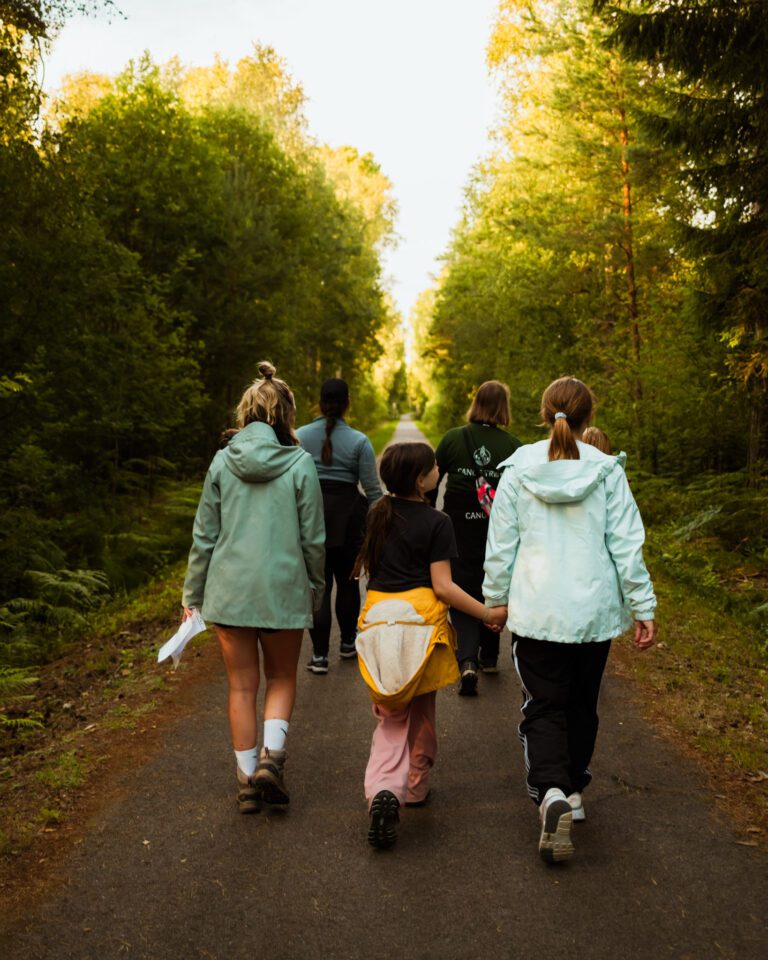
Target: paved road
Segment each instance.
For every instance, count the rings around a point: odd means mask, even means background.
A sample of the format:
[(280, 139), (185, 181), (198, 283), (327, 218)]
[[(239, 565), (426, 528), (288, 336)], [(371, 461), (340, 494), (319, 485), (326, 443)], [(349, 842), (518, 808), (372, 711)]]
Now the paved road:
[(24, 928), (0, 939), (0, 955), (19, 960), (106, 960), (110, 958), (236, 960), (352, 960), (394, 956), (409, 960), (578, 957), (582, 960), (716, 960), (764, 960), (768, 888), (764, 858), (737, 844), (727, 825), (716, 819), (697, 772), (651, 730), (624, 685), (612, 677), (605, 683), (595, 782), (587, 794), (588, 821), (576, 827), (577, 855), (570, 863), (548, 868), (538, 860), (536, 811), (524, 792), (521, 753), (515, 733), (521, 697), (507, 651), (499, 676), (483, 678), (480, 697), (467, 701), (446, 690), (438, 698), (440, 753), (434, 773), (435, 801), (430, 808), (406, 811), (396, 848), (385, 852), (369, 849), (362, 780), (373, 724), (365, 688), (353, 663), (333, 661), (327, 677), (301, 671), (298, 703), (290, 731), (288, 776), (293, 799), (289, 813), (244, 817), (235, 812), (233, 764), (224, 710), (225, 684), (222, 670), (202, 691), (195, 718), (168, 727), (161, 749), (124, 779), (125, 793), (95, 817), (84, 842), (68, 863), (65, 883), (29, 916)]

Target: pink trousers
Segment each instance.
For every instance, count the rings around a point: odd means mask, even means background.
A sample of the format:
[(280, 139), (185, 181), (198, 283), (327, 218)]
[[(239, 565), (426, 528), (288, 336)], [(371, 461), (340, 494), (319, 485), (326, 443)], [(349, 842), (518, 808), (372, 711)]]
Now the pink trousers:
[(406, 708), (398, 710), (379, 704), (373, 704), (373, 713), (379, 722), (373, 734), (370, 756), (365, 775), (365, 793), (369, 806), (375, 794), (382, 790), (389, 790), (397, 797), (401, 805), (405, 802), (419, 802), (425, 798), (429, 789), (428, 778), (437, 753), (435, 718), (436, 692), (431, 692), (413, 698)]

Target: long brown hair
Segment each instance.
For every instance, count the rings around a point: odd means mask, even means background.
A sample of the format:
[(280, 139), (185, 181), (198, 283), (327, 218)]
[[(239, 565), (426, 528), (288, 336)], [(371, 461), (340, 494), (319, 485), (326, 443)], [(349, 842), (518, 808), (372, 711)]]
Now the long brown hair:
[(579, 380), (573, 377), (562, 377), (550, 384), (543, 393), (541, 405), (541, 415), (543, 422), (551, 427), (551, 436), (549, 448), (549, 460), (580, 459), (576, 437), (588, 423), (592, 415), (594, 403), (594, 397), (590, 389)]
[(374, 576), (378, 568), (385, 542), (392, 524), (395, 497), (410, 497), (418, 494), (418, 480), (430, 472), (435, 464), (435, 452), (429, 444), (421, 442), (393, 443), (385, 449), (380, 462), (379, 471), (383, 482), (390, 494), (380, 498), (369, 511), (365, 538), (351, 575), (357, 579), (365, 570), (369, 577)]
[(510, 401), (510, 393), (508, 385), (499, 381), (491, 380), (483, 383), (476, 392), (466, 416), (467, 422), (476, 422), (487, 423), (498, 426), (508, 426), (511, 420)]
[(252, 422), (262, 422), (272, 426), (279, 441), (284, 445), (298, 445), (299, 441), (294, 431), (296, 411), (294, 397), (288, 385), (282, 380), (275, 378), (276, 369), (270, 361), (261, 361), (257, 367), (262, 379), (255, 380), (245, 391), (236, 409), (236, 422), (240, 429)]

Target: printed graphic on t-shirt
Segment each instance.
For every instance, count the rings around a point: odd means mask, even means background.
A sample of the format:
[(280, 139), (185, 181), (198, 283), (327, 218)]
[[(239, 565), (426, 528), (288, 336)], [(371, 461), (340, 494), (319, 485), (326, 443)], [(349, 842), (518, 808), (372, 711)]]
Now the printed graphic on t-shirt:
[(478, 466), (483, 467), (487, 466), (492, 461), (492, 455), (488, 449), (483, 445), (476, 449), (473, 454), (473, 458)]

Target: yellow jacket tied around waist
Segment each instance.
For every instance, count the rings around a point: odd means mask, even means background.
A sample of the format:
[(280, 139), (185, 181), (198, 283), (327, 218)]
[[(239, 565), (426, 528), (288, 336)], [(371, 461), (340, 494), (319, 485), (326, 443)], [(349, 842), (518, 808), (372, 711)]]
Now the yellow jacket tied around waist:
[(370, 690), (373, 701), (401, 710), (416, 696), (434, 691), (457, 682), (459, 674), (455, 653), (455, 632), (448, 620), (448, 605), (439, 600), (431, 588), (420, 587), (406, 591), (391, 593), (369, 590), (358, 621), (359, 632), (356, 641), (359, 669)]

